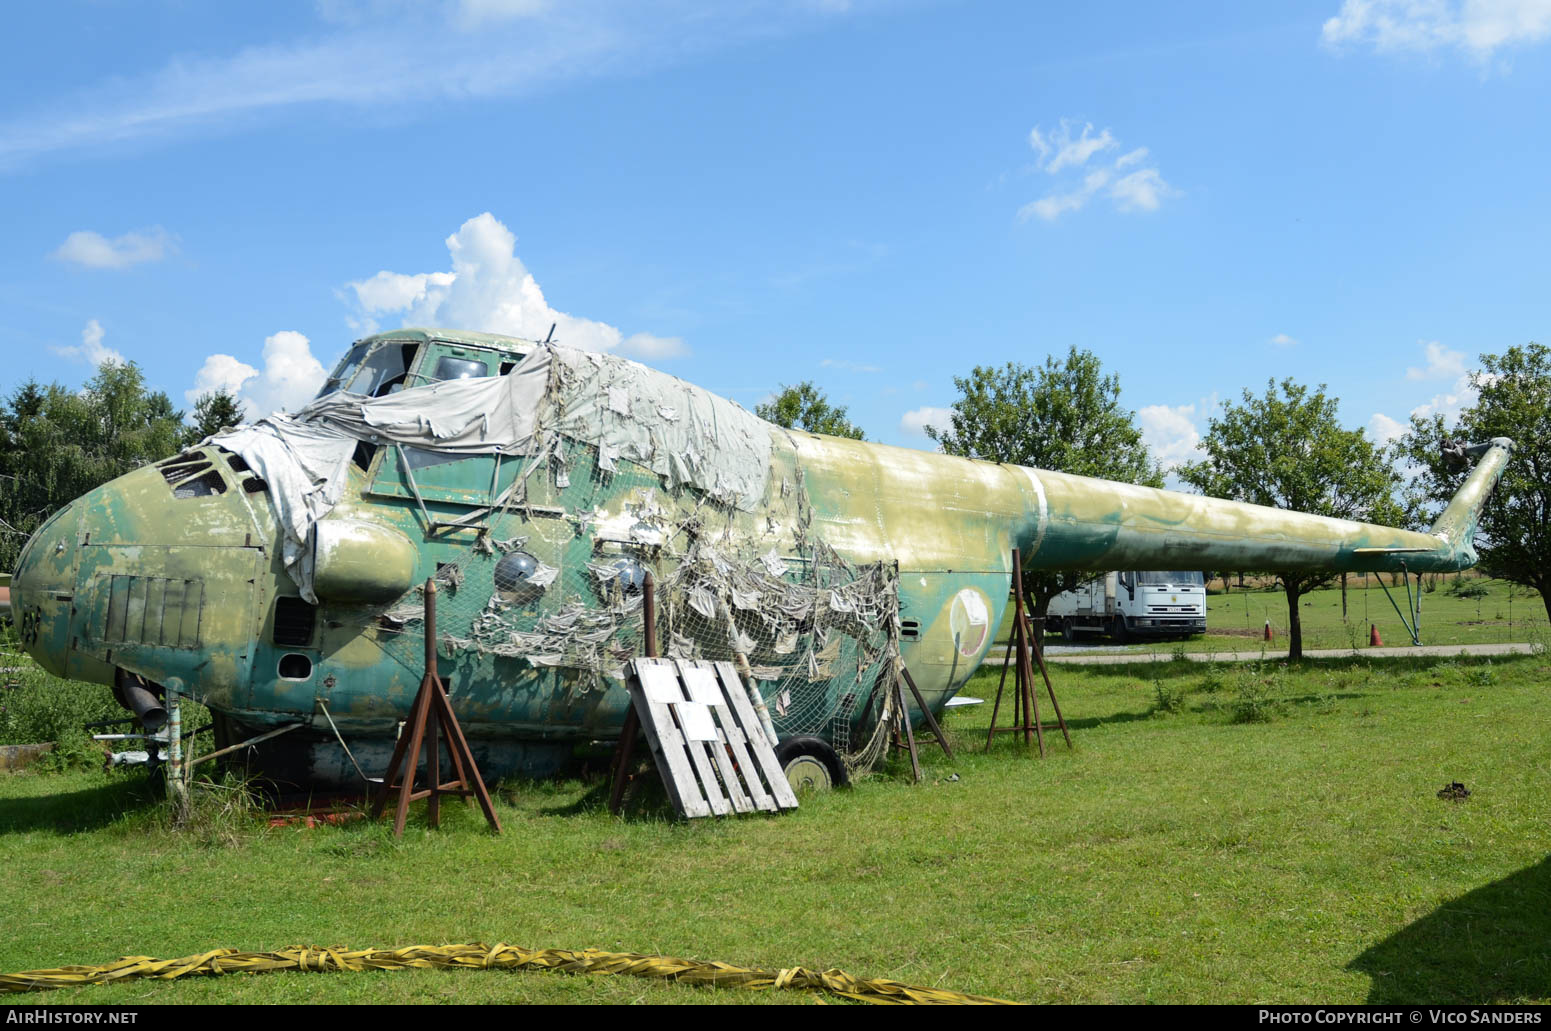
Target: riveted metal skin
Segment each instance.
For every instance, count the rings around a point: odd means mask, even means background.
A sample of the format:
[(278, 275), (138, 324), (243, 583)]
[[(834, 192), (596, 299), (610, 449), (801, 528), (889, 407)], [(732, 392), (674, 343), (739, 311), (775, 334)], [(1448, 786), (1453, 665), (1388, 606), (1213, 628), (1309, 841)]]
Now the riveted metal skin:
[[(298, 592), (280, 559), (279, 530), (267, 491), (227, 451), (209, 445), (115, 479), (60, 510), (28, 542), (12, 580), (12, 611), (24, 645), (42, 666), (58, 676), (112, 685), (119, 669), (196, 698), (220, 715), (232, 741), (299, 721), (308, 726), (260, 748), (262, 773), (291, 786), (346, 785), (359, 780), (318, 704), (321, 699), (364, 770), (382, 768), (423, 673), (391, 652), (379, 618), (444, 565), (469, 561), (478, 530), (426, 529), (426, 516), (451, 521), (470, 512), (465, 494), (487, 498), (505, 482), (500, 466), (472, 486), (429, 470), (420, 500), (403, 491), (391, 447), (350, 468), (341, 501), (318, 526), (318, 606), (313, 620), (275, 628), (278, 598), (294, 617)], [(772, 453), (765, 504), (755, 512), (713, 506), (719, 532), (761, 554), (770, 546), (789, 556), (798, 538), (819, 539), (850, 563), (898, 563), (900, 618), (920, 625), (899, 647), (928, 708), (938, 712), (984, 660), (1009, 600), (1010, 554), (1018, 547), (1028, 568), (1294, 568), (1340, 570), (1455, 570), (1473, 565), (1475, 523), (1509, 456), (1510, 441), (1493, 441), (1451, 506), (1427, 534), (772, 427)], [(617, 738), (629, 704), (623, 683), (578, 692), (572, 671), (471, 651), (441, 657), (454, 708), (485, 777), (553, 774), (572, 764), (578, 746)], [(551, 567), (577, 568), (630, 526), (650, 472), (623, 461), (601, 495), (579, 455), (568, 484), (545, 481), (505, 516), (500, 533), (532, 539), (523, 548)], [(424, 369), (442, 353), (487, 358), (491, 374), (531, 343), (486, 335), (415, 330), (380, 335), (419, 348), (413, 369)], [(670, 522), (709, 510), (695, 491), (657, 488)], [(217, 474), (199, 493), (179, 495), (169, 466)], [(673, 566), (663, 550), (647, 569), (660, 583)], [(534, 605), (560, 605), (552, 587)]]

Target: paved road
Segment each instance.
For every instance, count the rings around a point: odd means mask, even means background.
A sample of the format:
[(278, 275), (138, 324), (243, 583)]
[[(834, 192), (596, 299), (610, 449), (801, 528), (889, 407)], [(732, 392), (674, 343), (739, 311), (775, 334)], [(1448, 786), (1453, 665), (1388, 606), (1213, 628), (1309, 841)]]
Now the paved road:
[[(1491, 643), (1481, 644), (1362, 648), (1356, 649), (1305, 649), (1303, 655), (1306, 659), (1329, 658), (1429, 656), (1487, 656), (1535, 653), (1537, 646), (1529, 643)], [(1047, 663), (1090, 664), (1118, 664), (1173, 661), (1175, 654), (1167, 652), (1091, 652), (1079, 653), (1057, 652), (1057, 646), (1049, 646), (1045, 653)], [(1287, 650), (1197, 652), (1184, 653), (1185, 658), (1198, 662), (1224, 662), (1286, 659)], [(1006, 645), (1002, 643), (984, 665), (1003, 665)]]

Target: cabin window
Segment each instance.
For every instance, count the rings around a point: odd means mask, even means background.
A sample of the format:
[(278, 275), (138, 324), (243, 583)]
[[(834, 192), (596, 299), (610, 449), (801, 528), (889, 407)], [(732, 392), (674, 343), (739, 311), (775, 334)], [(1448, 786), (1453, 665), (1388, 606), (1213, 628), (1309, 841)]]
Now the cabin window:
[(364, 441), (359, 441), (352, 454), (352, 463), (364, 472), (369, 470), (372, 461), (378, 449), (378, 445)]
[(308, 656), (294, 653), (287, 653), (280, 658), (277, 671), (280, 678), (288, 680), (304, 680), (309, 679), (312, 673), (312, 661)]
[(282, 596), (276, 599), (272, 634), (273, 643), (283, 647), (303, 647), (310, 644), (313, 636), (316, 616), (316, 607), (302, 598)]
[(196, 454), (191, 461), (183, 461), (181, 455), (179, 460), (163, 463), (159, 470), (172, 491), (174, 497), (179, 499), (217, 495), (226, 492), (226, 483), (210, 461)]
[(380, 462), (370, 491), (375, 494), (412, 499), (417, 491), (423, 501), (440, 501), (471, 505), (487, 505), (509, 487), (530, 459), (522, 455), (462, 454), (391, 444)]
[(490, 372), (484, 361), (445, 356), (438, 360), (432, 380), (439, 381), (487, 377)]

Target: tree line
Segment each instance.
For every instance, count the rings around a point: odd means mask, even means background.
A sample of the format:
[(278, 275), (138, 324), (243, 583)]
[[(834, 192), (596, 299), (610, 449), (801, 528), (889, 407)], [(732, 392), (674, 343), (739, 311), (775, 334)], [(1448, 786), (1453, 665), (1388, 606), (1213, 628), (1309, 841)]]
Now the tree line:
[(77, 390), (55, 383), (44, 385), (29, 379), (0, 404), (0, 571), (10, 571), (27, 539), (53, 512), (93, 488), (149, 462), (170, 456), (216, 431), (241, 422), (240, 406), (232, 394), (219, 390), (198, 398), (190, 422), (164, 392), (149, 390), (137, 364), (104, 363), (83, 388)]
[[(1482, 369), (1472, 376), (1479, 398), (1450, 425), (1441, 415), (1412, 418), (1409, 430), (1388, 448), (1337, 421), (1338, 399), (1287, 378), (1222, 406), (1201, 442), (1202, 458), (1175, 470), (1180, 480), (1206, 495), (1372, 523), (1426, 527), (1458, 488), (1466, 472), (1444, 461), (1445, 441), (1479, 442), (1502, 435), (1516, 440), (1515, 454), (1481, 521), (1478, 543), (1486, 573), (1538, 590), (1551, 617), (1551, 349), (1532, 343), (1481, 358)], [(200, 397), (187, 420), (163, 392), (148, 389), (138, 365), (107, 363), (80, 390), (28, 380), (0, 404), (0, 570), (10, 570), (27, 538), (58, 508), (112, 478), (180, 451), (241, 420), (241, 406), (231, 394), (220, 390)], [(1162, 486), (1164, 473), (1144, 443), (1134, 413), (1120, 405), (1120, 383), (1091, 352), (1074, 348), (1037, 366), (977, 367), (954, 382), (958, 392), (947, 425), (927, 432), (945, 453), (1150, 486)], [(859, 440), (865, 434), (810, 381), (782, 387), (756, 414), (780, 425)], [(1022, 586), (1032, 614), (1043, 617), (1051, 598), (1092, 578), (1088, 570), (1026, 571)], [(1291, 655), (1301, 656), (1300, 597), (1334, 576), (1279, 570), (1245, 570), (1275, 577), (1288, 595)]]
[[(1551, 618), (1551, 349), (1534, 343), (1481, 357), (1482, 369), (1471, 376), (1479, 397), (1451, 424), (1441, 415), (1412, 418), (1408, 431), (1388, 446), (1338, 422), (1339, 399), (1288, 378), (1223, 404), (1199, 444), (1203, 457), (1174, 470), (1179, 479), (1204, 495), (1350, 520), (1425, 529), (1458, 489), (1469, 470), (1444, 461), (1445, 444), (1508, 437), (1516, 442), (1511, 462), (1481, 519), (1477, 539), (1481, 568), (1492, 576), (1537, 589)], [(1144, 443), (1134, 414), (1120, 405), (1118, 376), (1104, 373), (1096, 355), (1073, 347), (1062, 360), (1049, 356), (1041, 366), (975, 367), (967, 377), (957, 377), (949, 427), (927, 427), (927, 434), (947, 453), (1155, 487), (1162, 486), (1163, 472)], [(756, 413), (781, 425), (861, 439), (864, 434), (810, 382), (784, 388)], [(1300, 597), (1333, 581), (1337, 575), (1273, 569), (1243, 571), (1274, 577), (1287, 594), (1290, 657), (1302, 655)], [(1092, 578), (1090, 570), (1025, 571), (1022, 586), (1031, 614), (1043, 618), (1051, 598)]]

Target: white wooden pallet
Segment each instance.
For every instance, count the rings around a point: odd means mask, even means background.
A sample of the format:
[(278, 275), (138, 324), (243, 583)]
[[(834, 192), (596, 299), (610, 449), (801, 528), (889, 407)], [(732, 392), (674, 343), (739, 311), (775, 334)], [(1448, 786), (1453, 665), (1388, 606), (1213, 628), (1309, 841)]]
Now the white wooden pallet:
[(773, 747), (756, 717), (745, 686), (731, 663), (644, 658), (632, 661), (626, 683), (665, 787), (676, 809), (687, 818), (798, 808), (798, 801), (777, 760)]

